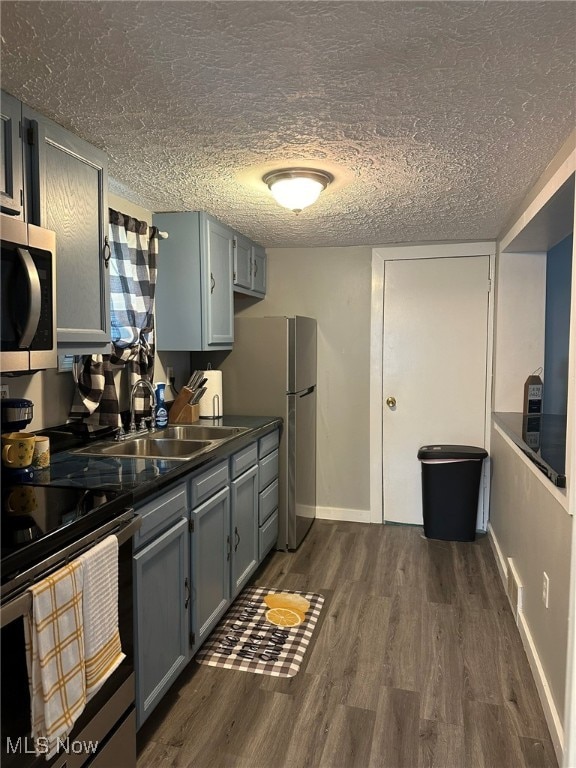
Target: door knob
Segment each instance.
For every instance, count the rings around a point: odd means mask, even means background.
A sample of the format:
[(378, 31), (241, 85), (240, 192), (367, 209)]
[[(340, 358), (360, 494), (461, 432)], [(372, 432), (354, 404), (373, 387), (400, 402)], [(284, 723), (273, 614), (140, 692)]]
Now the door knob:
[(392, 396), (388, 396), (386, 400), (386, 404), (391, 408), (395, 407), (396, 405), (396, 398)]

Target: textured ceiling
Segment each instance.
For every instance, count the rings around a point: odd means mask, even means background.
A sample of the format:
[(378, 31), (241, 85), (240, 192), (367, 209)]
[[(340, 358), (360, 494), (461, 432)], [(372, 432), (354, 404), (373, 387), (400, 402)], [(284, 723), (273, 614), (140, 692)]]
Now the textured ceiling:
[[(359, 245), (495, 237), (574, 126), (576, 55), (576, 2), (157, 2), (8, 2), (1, 2), (1, 87), (109, 153), (110, 190), (153, 210), (206, 210), (266, 246)], [(336, 179), (314, 206), (297, 215), (277, 206), (260, 178), (265, 171), (294, 164), (331, 170)]]

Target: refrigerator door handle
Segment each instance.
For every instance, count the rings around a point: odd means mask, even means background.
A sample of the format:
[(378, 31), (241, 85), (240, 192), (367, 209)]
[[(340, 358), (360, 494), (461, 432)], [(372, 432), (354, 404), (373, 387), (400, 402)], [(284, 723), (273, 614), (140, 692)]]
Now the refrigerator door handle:
[(299, 392), (299, 397), (302, 398), (307, 396), (311, 394), (315, 391), (315, 386), (311, 386), (301, 394)]

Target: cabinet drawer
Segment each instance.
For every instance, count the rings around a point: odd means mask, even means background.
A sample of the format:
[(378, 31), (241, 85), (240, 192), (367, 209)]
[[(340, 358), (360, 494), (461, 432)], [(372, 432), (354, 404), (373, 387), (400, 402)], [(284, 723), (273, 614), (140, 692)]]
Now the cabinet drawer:
[(136, 510), (142, 519), (142, 525), (134, 536), (134, 548), (137, 549), (169, 527), (180, 517), (188, 517), (188, 509), (186, 485), (182, 484), (157, 497)]
[(258, 455), (257, 443), (253, 443), (241, 451), (231, 456), (231, 473), (232, 479), (235, 479), (250, 467), (257, 463)]
[(264, 525), (259, 528), (259, 560), (261, 561), (264, 557), (274, 545), (278, 536), (278, 512), (277, 509)]
[[(123, 722), (108, 741), (103, 748), (98, 750), (98, 754), (90, 763), (90, 768), (106, 768), (112, 765), (121, 765), (125, 768), (129, 768), (136, 765), (136, 716), (135, 711), (132, 711)], [(66, 761), (63, 766), (69, 765), (71, 761)]]
[(259, 525), (263, 524), (278, 506), (278, 481), (277, 479), (272, 483), (263, 491), (259, 495)]
[(279, 446), (279, 432), (280, 431), (276, 430), (268, 434), (261, 438), (258, 443), (258, 454), (259, 458), (262, 458), (270, 453)]
[(260, 461), (259, 466), (259, 488), (262, 492), (272, 481), (278, 477), (279, 472), (278, 470), (279, 466), (278, 451), (276, 450)]
[(229, 477), (228, 466), (228, 461), (224, 460), (194, 477), (191, 482), (191, 505), (193, 509), (198, 506), (211, 496), (227, 485)]

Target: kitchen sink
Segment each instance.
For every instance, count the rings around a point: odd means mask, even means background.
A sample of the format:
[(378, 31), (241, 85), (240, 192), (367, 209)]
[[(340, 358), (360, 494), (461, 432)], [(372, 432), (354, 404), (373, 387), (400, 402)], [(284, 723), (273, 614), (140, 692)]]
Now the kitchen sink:
[(79, 454), (115, 457), (129, 457), (158, 458), (174, 460), (186, 460), (203, 451), (213, 446), (215, 441), (207, 440), (175, 439), (167, 439), (163, 437), (154, 438), (143, 436), (144, 437), (129, 439), (124, 442), (102, 443), (79, 449), (73, 452)]
[(191, 425), (180, 425), (170, 426), (162, 430), (160, 434), (162, 438), (166, 438), (182, 440), (196, 439), (199, 440), (215, 440), (213, 441), (227, 440), (240, 435), (249, 429), (245, 427), (233, 427), (193, 424)]

